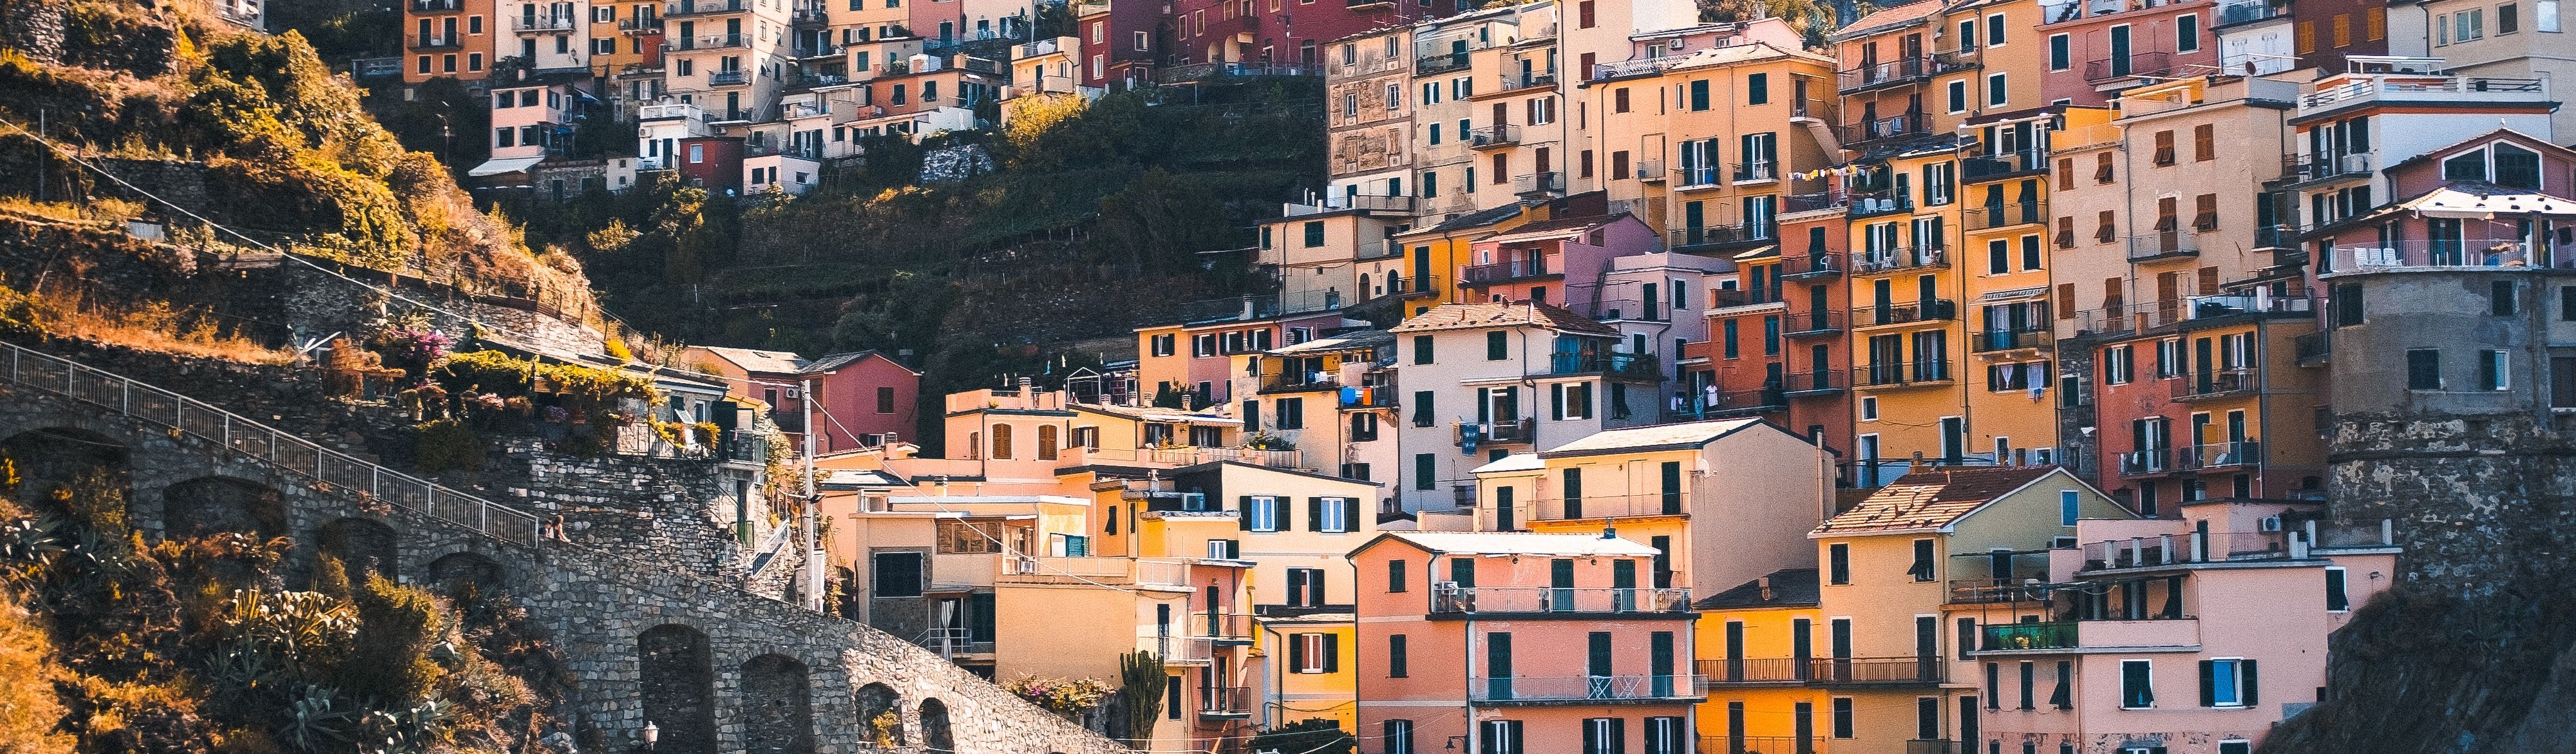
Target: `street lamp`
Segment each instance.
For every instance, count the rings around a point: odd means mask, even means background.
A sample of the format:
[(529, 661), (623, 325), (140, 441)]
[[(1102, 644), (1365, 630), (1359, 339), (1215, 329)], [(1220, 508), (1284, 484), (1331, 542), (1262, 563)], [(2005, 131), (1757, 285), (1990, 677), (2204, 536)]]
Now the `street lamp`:
[(660, 732), (659, 727), (649, 720), (642, 730), (642, 739), (646, 750), (653, 750), (656, 746)]

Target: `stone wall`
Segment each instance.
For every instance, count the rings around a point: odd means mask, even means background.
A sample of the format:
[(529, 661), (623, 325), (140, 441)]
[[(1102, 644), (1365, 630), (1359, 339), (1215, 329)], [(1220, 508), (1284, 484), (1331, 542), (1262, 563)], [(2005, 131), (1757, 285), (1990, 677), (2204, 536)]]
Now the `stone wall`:
[[(1047, 713), (900, 638), (672, 569), (661, 554), (639, 549), (614, 551), (555, 541), (504, 541), (469, 528), (308, 479), (214, 443), (23, 385), (0, 385), (0, 438), (18, 447), (116, 448), (122, 458), (136, 525), (151, 537), (169, 520), (213, 521), (257, 519), (170, 509), (215, 500), (280, 500), (279, 523), (300, 542), (295, 558), (307, 563), (327, 531), (390, 531), (390, 545), (343, 539), (342, 549), (387, 552), (388, 569), (405, 581), (419, 581), (433, 573), (477, 572), (498, 576), (498, 591), (523, 604), (565, 658), (575, 682), (571, 732), (587, 751), (636, 749), (646, 722), (694, 734), (662, 739), (660, 752), (744, 751), (756, 743), (813, 737), (816, 752), (864, 752), (861, 687), (880, 699), (890, 690), (905, 740), (976, 754), (1115, 754), (1123, 747)], [(260, 487), (262, 494), (206, 495), (201, 491), (209, 477)], [(658, 662), (645, 663), (647, 632), (684, 641), (656, 643)], [(651, 720), (647, 710), (676, 717)], [(46, 443), (50, 436), (83, 441)]]

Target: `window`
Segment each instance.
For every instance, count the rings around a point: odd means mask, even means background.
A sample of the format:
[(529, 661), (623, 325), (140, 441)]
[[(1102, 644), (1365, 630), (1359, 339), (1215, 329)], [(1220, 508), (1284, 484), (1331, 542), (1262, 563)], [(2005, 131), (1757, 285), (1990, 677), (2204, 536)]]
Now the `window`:
[(2061, 33), (2052, 35), (2049, 40), (2048, 59), (2049, 71), (2062, 71), (2071, 69), (2071, 39), (2069, 35)]
[(1829, 583), (1836, 585), (1850, 585), (1850, 564), (1848, 543), (1833, 543), (1828, 545), (1828, 561)]
[(2176, 51), (2181, 52), (2194, 52), (2201, 48), (2200, 32), (2200, 17), (2196, 14), (2185, 14), (2176, 18)]
[(1000, 460), (1007, 460), (1012, 458), (1013, 443), (1013, 426), (1008, 424), (996, 424), (991, 429), (989, 458)]
[(1486, 359), (1490, 361), (1504, 360), (1508, 358), (1508, 332), (1499, 330), (1486, 332)]
[(1055, 424), (1038, 425), (1036, 436), (1037, 440), (1036, 455), (1039, 460), (1056, 460), (1058, 456), (1059, 444), (1058, 446), (1059, 429)]
[[(1407, 636), (1403, 634), (1391, 634), (1388, 638), (1387, 658), (1388, 678), (1407, 678), (1408, 667)], [(1400, 565), (1403, 561), (1394, 561)]]
[(2061, 526), (2071, 527), (2076, 525), (2080, 511), (2080, 494), (2075, 490), (2060, 490), (2059, 507)]
[(1906, 573), (1918, 582), (1929, 582), (1935, 579), (1937, 572), (1935, 564), (1935, 544), (1933, 539), (1913, 539), (1913, 561)]
[[(1435, 489), (1436, 455), (1429, 453), (1417, 453), (1414, 458), (1414, 490), (1427, 491)], [(1429, 391), (1421, 391), (1416, 394), (1418, 398), (1428, 397)], [(1416, 426), (1430, 426), (1422, 419), (1418, 419)]]
[(1356, 516), (1357, 499), (1348, 497), (1321, 497), (1310, 499), (1310, 527), (1316, 531), (1327, 533), (1346, 533), (1352, 530), (1351, 523)]
[(1582, 721), (1582, 741), (1581, 754), (1625, 754), (1624, 729), (1624, 718), (1587, 718)]
[(1408, 590), (1407, 561), (1398, 559), (1388, 561), (1387, 578), (1387, 593), (1402, 593)]
[(2510, 356), (2509, 352), (2501, 350), (2482, 350), (2479, 362), (2481, 389), (2491, 391), (2501, 391), (2510, 389), (2510, 378), (2509, 374)]
[(1746, 85), (1746, 104), (1753, 105), (1767, 104), (1768, 99), (1767, 88), (1767, 73), (1752, 73), (1747, 76)]
[(2035, 709), (2036, 666), (2034, 662), (2027, 660), (2019, 662), (2019, 688), (2018, 709), (2025, 710)]
[(1864, 396), (1860, 402), (1860, 410), (1862, 421), (1876, 421), (1879, 417), (1877, 400), (1875, 396)]
[(2002, 14), (1994, 14), (1987, 17), (1987, 37), (1986, 44), (1990, 47), (1996, 47), (2003, 46), (2006, 42), (2006, 17)]
[(2218, 658), (2200, 661), (2201, 707), (2252, 707), (2258, 704), (2255, 670), (2256, 661), (2236, 658)]
[(1289, 635), (1289, 666), (1295, 674), (1326, 674), (1338, 672), (1338, 635), (1326, 633), (1298, 633)]
[(873, 554), (871, 572), (872, 597), (917, 597), (921, 595), (923, 576), (923, 552), (878, 552)]
[(1392, 719), (1384, 721), (1383, 728), (1384, 754), (1415, 754), (1413, 743), (1413, 722), (1409, 720)]
[(2440, 370), (2440, 355), (2438, 349), (2409, 349), (2406, 353), (2407, 360), (2408, 390), (2442, 390), (2442, 381)]
[(1325, 230), (1324, 223), (1320, 221), (1310, 221), (1302, 224), (1303, 245), (1308, 248), (1321, 247), (1325, 242)]
[(1275, 532), (1280, 530), (1283, 523), (1282, 519), (1286, 502), (1284, 498), (1273, 496), (1245, 496), (1240, 514), (1248, 529), (1257, 532)]
[(1836, 697), (1831, 700), (1831, 736), (1835, 738), (1848, 739), (1856, 737), (1855, 704), (1851, 697)]
[(1240, 558), (1240, 541), (1227, 539), (1212, 539), (1205, 541), (1209, 559), (1231, 560)]
[(2122, 660), (2121, 665), (2121, 709), (2153, 709), (2155, 698), (2151, 685), (2152, 679), (2151, 660)]
[(2005, 73), (1994, 73), (1987, 77), (1987, 89), (1986, 104), (1991, 107), (2002, 106), (2008, 102), (2008, 93)]
[(2562, 31), (2559, 18), (2560, 0), (2534, 0), (2534, 17), (2535, 31), (2555, 33)]
[(1947, 107), (1947, 112), (1955, 114), (1964, 112), (1968, 109), (1967, 100), (1967, 82), (1963, 80), (1955, 80), (1947, 83), (1945, 90)]
[(2517, 313), (2516, 284), (2510, 280), (2495, 280), (2490, 282), (2490, 315), (2495, 316), (2513, 316)]
[(2324, 575), (2327, 609), (2331, 612), (2345, 612), (2350, 607), (2346, 589), (2346, 568), (2330, 566), (2324, 569)]
[(2195, 127), (2194, 132), (2195, 161), (2211, 161), (2216, 159), (2215, 134), (2214, 124), (2202, 124)]
[(1429, 335), (1415, 335), (1412, 340), (1413, 350), (1412, 364), (1425, 365), (1433, 363), (1433, 337)]
[(1522, 722), (1517, 720), (1483, 720), (1478, 754), (1525, 754), (1523, 747)]

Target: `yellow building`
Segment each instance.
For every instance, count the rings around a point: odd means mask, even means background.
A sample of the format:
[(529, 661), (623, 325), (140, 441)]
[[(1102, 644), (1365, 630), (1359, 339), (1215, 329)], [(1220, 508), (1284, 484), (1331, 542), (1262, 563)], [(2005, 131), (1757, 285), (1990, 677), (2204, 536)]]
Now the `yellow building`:
[(2053, 215), (2048, 197), (2053, 166), (2051, 143), (2060, 132), (2084, 133), (2109, 122), (2111, 113), (2103, 108), (2052, 107), (1970, 120), (1964, 127), (1958, 162), (1962, 240), (1957, 261), (1964, 286), (1962, 314), (1969, 334), (1966, 367), (1958, 376), (1966, 386), (1967, 439), (1962, 453), (2002, 464), (2053, 463), (2057, 445), (2057, 370), (2053, 369), (2058, 317), (2053, 285), (2055, 245), (2048, 236)]
[[(1958, 357), (1964, 333), (1959, 312), (1964, 287), (1954, 261), (1960, 204), (1953, 138), (1921, 137), (1876, 150), (1853, 164), (1847, 181), (1850, 203), (1847, 213), (1853, 261), (1849, 284), (1852, 379), (1856, 421), (1854, 450), (1859, 486), (1874, 486), (1903, 471), (1908, 456), (1959, 460), (1969, 452), (1966, 389)], [(1899, 459), (1882, 467), (1878, 459)]]
[(1696, 626), (1695, 653), (1706, 699), (1695, 713), (1703, 754), (1788, 754), (1826, 751), (1817, 734), (1830, 698), (1826, 690), (1806, 683), (1818, 677), (1815, 629), (1825, 621), (1817, 596), (1817, 570), (1803, 567), (1779, 570), (1700, 600), (1693, 605), (1702, 616)]
[(1840, 152), (1826, 121), (1834, 60), (1802, 50), (1797, 34), (1777, 19), (1766, 19), (1728, 28), (1729, 34), (1685, 42), (1695, 52), (1604, 66), (1585, 84), (1587, 105), (1604, 113), (1604, 162), (1614, 209), (1625, 208), (1666, 234), (1667, 248), (1700, 255), (1728, 255), (1778, 242), (1777, 220), (1792, 196), (1825, 194), (1829, 185), (1811, 172), (1839, 164)]
[(1549, 204), (1509, 205), (1462, 215), (1433, 225), (1397, 234), (1390, 240), (1404, 250), (1400, 256), (1379, 262), (1375, 267), (1362, 267), (1363, 274), (1373, 273), (1384, 279), (1392, 273), (1402, 291), (1401, 311), (1405, 317), (1412, 317), (1441, 304), (1462, 301), (1456, 287), (1462, 269), (1476, 263), (1472, 251), (1474, 241), (1552, 216)]
[(2015, 581), (2043, 563), (2046, 550), (2071, 542), (2077, 520), (2134, 517), (2107, 497), (2058, 466), (1935, 468), (1909, 474), (1872, 493), (1861, 503), (1829, 519), (1810, 534), (1819, 558), (1818, 604), (1825, 619), (1814, 645), (1816, 684), (1828, 691), (1818, 727), (1829, 748), (1873, 752), (1956, 745), (1948, 742), (1980, 740), (1976, 690), (1966, 682), (1975, 664), (1961, 661), (1979, 632), (1974, 618), (1945, 623), (1944, 606), (2002, 580)]

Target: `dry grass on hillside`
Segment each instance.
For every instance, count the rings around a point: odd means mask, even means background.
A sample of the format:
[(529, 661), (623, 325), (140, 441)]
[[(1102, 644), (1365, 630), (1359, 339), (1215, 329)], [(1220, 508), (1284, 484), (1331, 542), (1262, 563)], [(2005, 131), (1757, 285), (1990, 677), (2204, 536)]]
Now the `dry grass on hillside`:
[(188, 357), (223, 359), (246, 363), (281, 365), (294, 362), (295, 354), (287, 349), (273, 348), (240, 333), (245, 326), (201, 310), (174, 307), (162, 301), (129, 310), (83, 302), (78, 294), (57, 288), (26, 295), (0, 288), (0, 302), (0, 318), (49, 337), (81, 339)]

